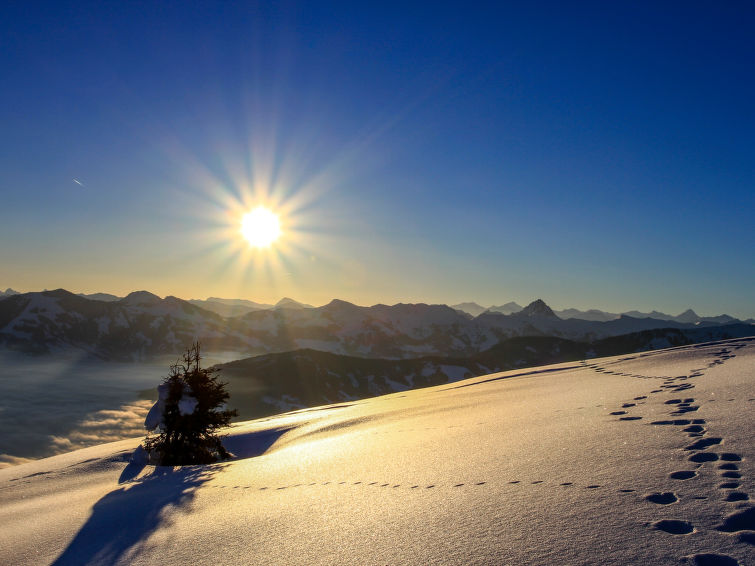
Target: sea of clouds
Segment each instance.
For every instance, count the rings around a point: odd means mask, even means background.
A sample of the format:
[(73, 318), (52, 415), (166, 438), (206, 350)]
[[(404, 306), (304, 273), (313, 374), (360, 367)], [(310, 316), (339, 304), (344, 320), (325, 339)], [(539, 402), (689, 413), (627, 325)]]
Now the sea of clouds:
[(0, 355), (0, 443), (0, 468), (97, 444), (144, 435), (144, 419), (153, 402), (152, 391), (169, 371), (166, 364), (128, 364), (84, 361), (73, 359), (38, 358), (4, 353)]

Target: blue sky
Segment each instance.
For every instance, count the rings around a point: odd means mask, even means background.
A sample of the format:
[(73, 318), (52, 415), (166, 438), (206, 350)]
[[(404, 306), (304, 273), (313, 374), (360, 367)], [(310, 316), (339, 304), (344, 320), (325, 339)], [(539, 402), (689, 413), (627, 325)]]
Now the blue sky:
[[(0, 285), (23, 290), (62, 287), (75, 291), (124, 293), (139, 288), (189, 298), (217, 296), (274, 301), (285, 295), (318, 305), (336, 297), (360, 303), (477, 301), (485, 305), (542, 298), (555, 307), (680, 311), (691, 306), (703, 314), (755, 315), (754, 157), (755, 139), (755, 9), (749, 3), (526, 3), (456, 4), (264, 3), (29, 3), (6, 6), (0, 27)], [(273, 250), (251, 251), (238, 236), (239, 214), (261, 203), (280, 213), (284, 234)]]

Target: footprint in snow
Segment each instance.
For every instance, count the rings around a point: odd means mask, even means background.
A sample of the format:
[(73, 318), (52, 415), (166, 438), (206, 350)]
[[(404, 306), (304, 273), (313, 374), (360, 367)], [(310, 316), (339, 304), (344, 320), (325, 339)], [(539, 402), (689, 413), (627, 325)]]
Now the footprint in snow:
[(695, 566), (739, 566), (739, 562), (730, 556), (713, 553), (703, 553), (701, 554), (696, 554), (685, 558), (685, 560)]
[(687, 521), (679, 520), (660, 520), (651, 524), (654, 528), (671, 534), (680, 535), (688, 534), (694, 531), (693, 525)]
[(682, 480), (686, 480), (697, 476), (697, 472), (688, 470), (680, 471), (673, 472), (668, 476), (672, 479)]
[(658, 492), (645, 496), (645, 499), (653, 503), (664, 505), (668, 505), (677, 502), (678, 498), (675, 493), (671, 492)]
[(731, 502), (749, 501), (749, 496), (747, 493), (735, 491), (730, 491), (724, 501)]
[(715, 528), (718, 530), (724, 532), (755, 531), (755, 507), (750, 507), (743, 510), (732, 513), (725, 518), (723, 523)]
[(719, 458), (723, 461), (730, 461), (732, 462), (737, 461), (741, 461), (741, 457), (737, 454), (733, 453), (722, 453)]
[(732, 471), (728, 471), (721, 473), (722, 478), (739, 479), (742, 477), (740, 473), (739, 472)]
[(687, 459), (692, 462), (699, 463), (717, 461), (719, 458), (718, 454), (707, 452), (699, 452), (694, 454)]
[(703, 438), (686, 447), (685, 450), (692, 451), (703, 450), (711, 446), (719, 444), (723, 441), (721, 438), (712, 437), (710, 438)]

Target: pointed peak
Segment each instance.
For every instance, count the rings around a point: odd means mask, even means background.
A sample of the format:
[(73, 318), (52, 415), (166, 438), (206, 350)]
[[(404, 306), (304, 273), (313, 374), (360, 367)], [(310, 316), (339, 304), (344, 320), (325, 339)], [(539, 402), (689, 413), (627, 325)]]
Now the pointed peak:
[(519, 314), (526, 316), (542, 316), (547, 317), (558, 318), (557, 317), (550, 307), (541, 299), (537, 299), (525, 307)]
[(691, 309), (688, 309), (674, 318), (679, 322), (686, 323), (694, 323), (700, 321), (701, 317)]
[(348, 308), (357, 306), (352, 303), (339, 299), (333, 299), (325, 306), (329, 308)]

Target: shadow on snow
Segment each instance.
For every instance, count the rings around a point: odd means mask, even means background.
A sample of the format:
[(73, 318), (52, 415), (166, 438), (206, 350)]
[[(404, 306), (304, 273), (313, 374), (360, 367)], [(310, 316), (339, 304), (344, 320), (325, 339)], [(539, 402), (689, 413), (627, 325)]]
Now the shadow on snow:
[[(109, 493), (94, 504), (90, 517), (60, 556), (53, 562), (52, 566), (95, 564), (109, 566), (124, 560), (128, 562), (145, 549), (149, 538), (159, 527), (169, 525), (176, 514), (190, 512), (192, 502), (198, 489), (223, 469), (232, 460), (208, 466), (165, 467), (157, 466), (151, 474), (135, 479), (145, 467), (138, 453), (123, 471), (119, 480), (121, 487)], [(288, 428), (280, 428), (239, 435), (228, 439), (224, 443), (237, 459), (254, 457), (265, 453)]]

